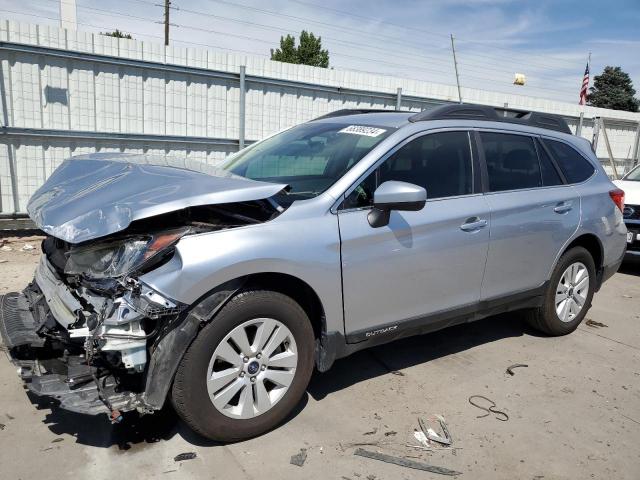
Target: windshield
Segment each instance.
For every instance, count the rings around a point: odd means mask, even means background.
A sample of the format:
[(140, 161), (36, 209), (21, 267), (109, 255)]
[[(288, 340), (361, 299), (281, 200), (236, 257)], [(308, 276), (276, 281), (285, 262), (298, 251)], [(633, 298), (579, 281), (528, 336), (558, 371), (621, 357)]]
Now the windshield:
[(626, 181), (640, 181), (640, 165), (629, 172), (623, 179)]
[(255, 180), (288, 184), (291, 188), (285, 199), (280, 197), (279, 202), (290, 203), (295, 200), (312, 198), (326, 190), (395, 129), (387, 127), (381, 128), (369, 126), (311, 122), (297, 126), (259, 142), (231, 157), (222, 167), (234, 174)]

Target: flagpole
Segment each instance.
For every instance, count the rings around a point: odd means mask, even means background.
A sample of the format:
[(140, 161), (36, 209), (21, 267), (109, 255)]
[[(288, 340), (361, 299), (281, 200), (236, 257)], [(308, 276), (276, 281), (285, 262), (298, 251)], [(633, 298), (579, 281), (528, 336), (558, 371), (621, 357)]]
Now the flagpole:
[[(586, 101), (585, 104), (580, 104), (580, 112), (578, 125), (576, 130), (576, 134), (577, 136), (581, 136), (584, 119)], [(591, 72), (591, 51), (589, 51), (587, 63), (587, 71)], [(587, 84), (587, 92), (589, 87)], [(589, 79), (590, 81), (590, 77), (589, 75)]]

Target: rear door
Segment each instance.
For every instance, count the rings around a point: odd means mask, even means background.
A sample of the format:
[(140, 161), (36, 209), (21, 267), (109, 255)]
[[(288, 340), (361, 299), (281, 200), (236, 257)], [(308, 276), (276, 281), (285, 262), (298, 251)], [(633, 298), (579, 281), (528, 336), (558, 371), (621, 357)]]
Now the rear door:
[[(479, 188), (478, 163), (474, 167), (469, 131), (448, 131), (422, 135), (407, 142), (388, 157), (348, 194), (338, 213), (341, 241), (345, 325), (349, 341), (359, 341), (379, 333), (391, 332), (403, 327), (402, 322), (422, 324), (426, 316), (476, 304), (479, 298), (489, 239), (489, 207)], [(427, 191), (427, 205), (420, 211), (403, 212), (393, 211), (388, 226), (372, 229), (367, 219), (376, 186), (388, 180), (399, 180), (423, 186)]]
[(561, 173), (537, 138), (529, 135), (491, 131), (479, 131), (478, 136), (481, 155), (486, 166), (487, 191), (485, 195), (491, 210), (491, 237), (481, 295), (482, 300), (490, 300), (535, 289), (544, 283), (558, 254), (577, 229), (580, 221), (580, 199), (573, 187), (565, 183)]

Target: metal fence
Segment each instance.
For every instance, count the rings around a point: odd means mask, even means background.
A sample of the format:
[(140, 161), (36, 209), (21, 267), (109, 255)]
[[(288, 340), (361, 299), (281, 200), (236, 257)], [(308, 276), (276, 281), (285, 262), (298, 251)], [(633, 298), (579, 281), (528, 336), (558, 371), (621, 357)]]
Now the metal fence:
[[(279, 130), (340, 108), (380, 108), (418, 111), (457, 99), (456, 87), (386, 76), (279, 63), (258, 58), (198, 49), (172, 48), (157, 44), (35, 25), (6, 21), (0, 23), (0, 104), (3, 124), (0, 141), (0, 214), (24, 213), (29, 197), (64, 159), (72, 155), (97, 151), (142, 152), (196, 159), (215, 164), (246, 144)], [(637, 154), (638, 122), (640, 115), (592, 108), (581, 110), (575, 105), (527, 97), (463, 88), (463, 97), (467, 102), (551, 112), (563, 115), (575, 132), (591, 140), (597, 123), (600, 133), (607, 132), (606, 142), (598, 142), (598, 155), (607, 160), (609, 151), (617, 164), (631, 163)], [(602, 129), (595, 117), (606, 117), (606, 126)]]

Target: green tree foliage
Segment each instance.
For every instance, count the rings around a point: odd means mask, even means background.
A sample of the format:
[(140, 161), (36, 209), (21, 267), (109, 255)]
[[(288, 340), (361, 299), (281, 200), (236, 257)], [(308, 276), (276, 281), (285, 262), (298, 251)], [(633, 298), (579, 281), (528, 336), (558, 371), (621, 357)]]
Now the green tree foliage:
[(101, 35), (114, 37), (116, 38), (133, 39), (133, 37), (129, 34), (123, 32), (117, 29), (115, 31), (111, 32), (101, 32)]
[(300, 35), (299, 44), (296, 48), (295, 39), (293, 36), (289, 35), (280, 38), (280, 48), (275, 50), (271, 49), (271, 60), (297, 64), (301, 64), (326, 68), (329, 66), (329, 51), (322, 49), (321, 37), (317, 37), (312, 33), (307, 32), (303, 30)]
[(594, 85), (590, 88), (590, 92), (588, 96), (588, 101), (590, 105), (597, 107), (637, 112), (640, 106), (640, 101), (634, 97), (636, 92), (633, 86), (630, 76), (619, 67), (606, 66), (602, 74), (594, 77)]

